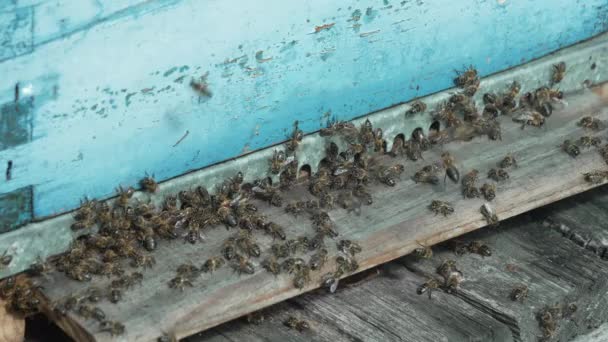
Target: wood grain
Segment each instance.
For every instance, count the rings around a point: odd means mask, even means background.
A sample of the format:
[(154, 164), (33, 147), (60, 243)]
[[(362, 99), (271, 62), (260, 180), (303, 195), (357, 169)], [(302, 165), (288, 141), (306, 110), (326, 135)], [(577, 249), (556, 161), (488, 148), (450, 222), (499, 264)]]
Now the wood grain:
[[(206, 243), (192, 246), (180, 240), (161, 245), (157, 253), (157, 266), (144, 274), (144, 284), (128, 292), (123, 302), (117, 305), (102, 302), (100, 306), (109, 318), (125, 323), (126, 331), (121, 340), (153, 340), (164, 332), (171, 331), (181, 338), (318, 287), (320, 275), (334, 268), (333, 260), (320, 272), (313, 274), (311, 282), (301, 291), (293, 288), (291, 279), (284, 276), (275, 277), (265, 272), (258, 272), (251, 276), (239, 276), (227, 267), (197, 280), (193, 287), (181, 292), (168, 288), (167, 283), (174, 275), (176, 266), (187, 261), (202, 263), (206, 258), (219, 253), (219, 245), (228, 234), (223, 228), (209, 231)], [(519, 124), (513, 124), (507, 116), (503, 118), (503, 142), (490, 142), (484, 138), (465, 143), (459, 142), (442, 146), (455, 156), (462, 174), (473, 168), (480, 170), (483, 183), (488, 169), (492, 167), (508, 152), (513, 152), (518, 159), (519, 168), (510, 170), (510, 179), (498, 185), (497, 199), (492, 203), (500, 218), (504, 219), (589, 189), (591, 185), (584, 182), (581, 173), (606, 166), (596, 151), (587, 149), (576, 160), (562, 152), (559, 146), (564, 139), (589, 134), (575, 124), (581, 116), (596, 112), (599, 118), (608, 119), (606, 101), (590, 91), (568, 97), (569, 105), (565, 110), (555, 112), (546, 125), (539, 129), (528, 127), (522, 130)], [(341, 238), (359, 240), (364, 250), (358, 257), (361, 271), (402, 256), (423, 244), (431, 245), (482, 227), (486, 223), (479, 213), (483, 200), (463, 200), (458, 186), (451, 184), (433, 187), (415, 183), (409, 179), (418, 168), (438, 159), (442, 150), (434, 150), (424, 154), (425, 161), (406, 162), (404, 176), (395, 188), (373, 185), (374, 204), (363, 208), (359, 216), (341, 210), (332, 211), (330, 215), (336, 223)], [(82, 285), (67, 280), (62, 274), (50, 274), (43, 286), (49, 303), (84, 289)], [(282, 208), (269, 208), (265, 206), (262, 211), (287, 229), (289, 236), (314, 233), (310, 222), (302, 218), (296, 219), (284, 213)], [(448, 200), (454, 204), (457, 213), (446, 218), (432, 215), (426, 208), (432, 199)], [(110, 340), (110, 335), (100, 332), (96, 323), (71, 315), (66, 318), (80, 326), (95, 340)], [(295, 199), (308, 196), (304, 189), (296, 189), (288, 195)], [(261, 235), (257, 240), (265, 250), (272, 241)], [(107, 281), (97, 279), (93, 285), (103, 287)], [(336, 250), (330, 241), (330, 249)]]

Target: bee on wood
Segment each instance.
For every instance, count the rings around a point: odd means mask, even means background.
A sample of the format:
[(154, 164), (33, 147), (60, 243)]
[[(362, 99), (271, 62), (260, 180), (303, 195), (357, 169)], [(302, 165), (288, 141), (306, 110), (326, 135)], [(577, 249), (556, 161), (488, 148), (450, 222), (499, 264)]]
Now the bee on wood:
[(325, 264), (328, 258), (328, 252), (325, 248), (321, 248), (316, 253), (312, 255), (309, 261), (309, 266), (311, 270), (317, 270), (322, 268)]
[(566, 63), (564, 62), (559, 62), (559, 63), (552, 66), (552, 74), (551, 78), (553, 85), (562, 81), (566, 72)]
[(317, 250), (325, 246), (324, 240), (325, 236), (323, 233), (317, 233), (313, 238), (309, 240), (309, 250)]
[(106, 332), (110, 333), (112, 337), (117, 336), (124, 334), (125, 328), (123, 324), (119, 322), (106, 320), (100, 323), (100, 331), (102, 332)]
[(455, 293), (459, 285), (464, 279), (462, 272), (456, 267), (455, 261), (451, 260), (444, 260), (437, 270), (437, 273), (443, 277), (445, 281), (445, 285), (447, 293)]
[(428, 298), (432, 300), (432, 293), (433, 291), (438, 289), (440, 285), (438, 281), (436, 279), (432, 278), (431, 278), (417, 288), (416, 292), (419, 296), (420, 295), (424, 294), (425, 292), (428, 293)]
[(487, 201), (491, 201), (495, 199), (496, 193), (496, 187), (494, 184), (484, 183), (480, 189), (481, 194), (482, 194)]
[(522, 284), (515, 286), (512, 290), (509, 296), (512, 301), (518, 301), (523, 302), (524, 300), (528, 295), (529, 290), (527, 286)]
[(358, 139), (359, 132), (355, 125), (351, 122), (341, 121), (334, 121), (332, 122), (328, 122), (327, 128), (321, 129), (319, 134), (322, 136), (332, 136), (337, 134), (341, 136), (346, 141), (350, 143), (354, 142)]
[(363, 144), (361, 145), (366, 146), (370, 144), (374, 141), (374, 136), (373, 127), (371, 122), (369, 119), (365, 119), (367, 120), (361, 125), (359, 133), (359, 141)]
[(468, 252), (476, 254), (478, 254), (484, 257), (488, 256), (488, 257), (492, 255), (491, 249), (486, 245), (482, 242), (477, 240), (474, 240), (469, 243), (467, 247)]
[(486, 104), (483, 109), (482, 114), (482, 118), (485, 119), (495, 119), (500, 115), (500, 111), (496, 105), (494, 104)]
[(427, 105), (423, 102), (419, 100), (415, 100), (417, 101), (412, 102), (409, 109), (406, 112), (406, 116), (410, 116), (415, 114), (422, 113), (427, 110)]
[(262, 262), (262, 267), (267, 271), (272, 274), (276, 276), (276, 275), (280, 274), (281, 270), (281, 266), (278, 262), (275, 256), (271, 256), (267, 258)]
[(301, 258), (291, 258), (284, 260), (281, 264), (281, 269), (285, 272), (289, 274), (293, 274), (306, 265), (306, 262)]
[(462, 240), (457, 239), (453, 239), (448, 242), (448, 246), (450, 250), (459, 256), (465, 255), (468, 251), (467, 246)]
[(71, 278), (78, 281), (85, 282), (91, 281), (92, 277), (91, 273), (90, 272), (87, 267), (83, 264), (79, 264), (71, 266), (69, 270), (68, 269), (66, 274)]
[(446, 124), (447, 128), (458, 127), (462, 125), (462, 121), (458, 117), (455, 112), (453, 106), (449, 101), (444, 103), (440, 104), (433, 114), (433, 120), (440, 121), (444, 122)]
[(359, 199), (362, 203), (366, 205), (370, 205), (373, 204), (373, 199), (371, 193), (370, 193), (366, 190), (364, 186), (360, 185), (357, 185), (352, 191), (353, 196), (354, 196)]
[(558, 327), (558, 321), (562, 316), (561, 308), (557, 306), (553, 307), (546, 308), (540, 311), (537, 317), (539, 322), (544, 339), (550, 339), (554, 337)]
[(431, 204), (429, 205), (429, 209), (435, 213), (435, 215), (440, 214), (441, 214), (445, 217), (454, 213), (454, 209), (452, 205), (449, 203), (444, 201), (436, 200), (432, 200)]
[(239, 275), (244, 274), (254, 274), (255, 270), (255, 268), (253, 264), (244, 256), (240, 255), (236, 255), (236, 260), (231, 266)]
[(176, 270), (177, 275), (186, 278), (190, 279), (194, 278), (198, 275), (200, 270), (195, 266), (189, 263), (185, 264), (180, 264)]
[(340, 255), (336, 257), (337, 271), (340, 274), (345, 274), (355, 272), (359, 267), (359, 265), (357, 261), (353, 257)]
[(585, 148), (595, 147), (599, 147), (601, 144), (601, 138), (599, 137), (582, 136), (577, 140), (576, 145)]
[[(41, 258), (39, 255), (36, 260), (36, 262), (31, 265), (30, 266), (29, 271), (28, 273), (33, 276), (41, 276), (46, 274), (50, 271), (51, 267), (49, 263)], [(3, 255), (0, 259), (0, 265), (4, 265)]]
[(489, 170), (488, 174), (488, 178), (489, 178), (497, 182), (499, 182), (504, 181), (509, 179), (509, 175), (508, 172), (501, 168), (495, 169), (497, 168), (493, 168)]
[(330, 293), (334, 293), (337, 289), (339, 282), (339, 275), (335, 273), (331, 272), (324, 274), (321, 279), (321, 286), (325, 288), (327, 288)]
[(133, 254), (132, 257), (131, 266), (136, 267), (152, 268), (156, 263), (154, 256), (145, 254), (140, 252)]
[(402, 135), (398, 135), (394, 140), (390, 150), (388, 154), (392, 157), (396, 157), (405, 153), (405, 145), (406, 143), (405, 139)]
[(133, 195), (135, 191), (136, 190), (132, 187), (128, 187), (127, 189), (122, 188), (122, 186), (119, 186), (117, 190), (118, 194), (118, 198), (117, 198), (115, 203), (120, 207), (124, 207), (123, 208), (127, 207), (129, 201)]
[(327, 212), (320, 211), (312, 215), (313, 224), (316, 228), (318, 233), (332, 237), (336, 237), (340, 234), (336, 230), (333, 222)]
[(179, 289), (180, 291), (184, 291), (185, 287), (193, 287), (193, 285), (191, 281), (188, 277), (181, 275), (177, 275), (176, 277), (172, 278), (169, 282), (169, 287), (175, 289)]
[(545, 118), (542, 114), (537, 111), (533, 110), (527, 110), (516, 116), (512, 118), (513, 121), (522, 124), (521, 129), (524, 129), (526, 125), (537, 127), (541, 127), (545, 122)]
[(236, 244), (239, 249), (249, 256), (254, 257), (259, 257), (261, 253), (261, 250), (258, 244), (254, 241), (253, 236), (249, 231), (245, 230), (240, 230), (235, 237)]
[(278, 190), (271, 186), (264, 187), (258, 186), (254, 186), (252, 190), (255, 197), (261, 200), (268, 202), (271, 206), (281, 207), (283, 203), (283, 199)]
[(0, 257), (0, 270), (4, 269), (8, 267), (12, 261), (13, 258), (12, 255), (8, 254), (8, 249), (7, 251), (6, 249)]
[(288, 164), (285, 168), (280, 174), (279, 181), (279, 187), (283, 190), (288, 190), (296, 181), (298, 173), (298, 165), (296, 160)]
[(273, 244), (271, 247), (271, 251), (274, 257), (279, 258), (284, 258), (290, 255), (290, 250), (287, 244)]
[(303, 320), (301, 320), (293, 316), (289, 316), (283, 323), (287, 328), (293, 329), (301, 333), (305, 331), (310, 330), (310, 325), (307, 321)]
[(288, 152), (295, 152), (295, 151), (301, 142), (303, 138), (303, 131), (299, 129), (299, 122), (296, 120), (294, 123), (294, 127), (289, 141), (287, 142), (286, 147)]
[(463, 177), (461, 182), (462, 188), (462, 194), (464, 198), (470, 198), (468, 199), (479, 197), (480, 193), (478, 188), (475, 187), (475, 184), (478, 178), (478, 170), (473, 169)]
[(328, 191), (323, 191), (319, 196), (319, 204), (321, 208), (328, 209), (333, 209), (334, 207), (334, 196)]
[(580, 150), (578, 146), (572, 141), (568, 139), (564, 141), (560, 147), (561, 147), (562, 151), (566, 152), (567, 154), (573, 158), (575, 158), (580, 154)]
[(600, 131), (605, 129), (606, 127), (605, 123), (601, 120), (600, 119), (589, 116), (584, 116), (586, 117), (581, 118), (577, 125), (581, 127), (595, 131)]
[(153, 176), (147, 175), (142, 179), (141, 178), (140, 184), (143, 190), (147, 192), (154, 193), (158, 190), (158, 185), (154, 179)]
[(438, 167), (434, 165), (427, 165), (422, 168), (416, 172), (412, 178), (416, 183), (427, 183), (433, 185), (439, 184), (439, 179), (436, 174), (438, 171)]
[(294, 287), (301, 290), (302, 289), (310, 282), (310, 267), (307, 265), (301, 265), (296, 271), (295, 276), (293, 280)]
[(362, 247), (356, 242), (349, 240), (340, 240), (337, 244), (337, 249), (342, 252), (346, 254), (350, 254), (352, 256), (361, 252), (362, 251)]
[(488, 203), (485, 203), (481, 206), (480, 211), (481, 213), (490, 227), (494, 227), (498, 226), (500, 220), (499, 219), (495, 211)]
[(608, 181), (608, 170), (594, 170), (583, 174), (585, 180), (589, 183), (594, 185), (604, 183), (607, 179)]
[(278, 224), (274, 222), (270, 222), (264, 226), (264, 231), (274, 239), (278, 238), (279, 239), (284, 240), (286, 239), (286, 235), (283, 227)]
[(223, 258), (219, 256), (215, 256), (208, 259), (207, 259), (201, 268), (201, 272), (202, 271), (206, 273), (212, 273), (216, 270), (223, 266), (225, 262)]
[(422, 128), (418, 127), (412, 131), (411, 140), (419, 144), (419, 148), (423, 151), (425, 151), (430, 147), (430, 143), (427, 137), (426, 137)]
[(109, 298), (110, 302), (115, 304), (121, 301), (122, 299), (122, 292), (120, 289), (112, 288), (110, 291)]
[(124, 275), (124, 270), (120, 264), (112, 262), (107, 262), (103, 263), (101, 268), (100, 275), (104, 275), (108, 277), (113, 276), (120, 276)]
[(391, 186), (395, 186), (397, 181), (400, 177), (404, 170), (404, 165), (400, 164), (396, 164), (390, 167), (384, 166), (379, 167), (376, 173), (377, 179), (382, 183)]
[(100, 301), (102, 297), (101, 290), (95, 287), (91, 287), (93, 288), (89, 288), (86, 293), (86, 298), (89, 302), (94, 303), (96, 303)]
[(273, 156), (270, 160), (270, 172), (273, 174), (279, 174), (286, 163), (286, 159), (285, 152), (281, 150), (277, 151), (276, 149), (273, 154)]
[(454, 84), (459, 87), (464, 88), (468, 86), (473, 85), (479, 82), (479, 77), (477, 71), (472, 65), (463, 71), (456, 71), (457, 76), (454, 80)]
[(306, 205), (304, 201), (294, 201), (288, 204), (287, 204), (285, 208), (285, 212), (289, 213), (295, 216), (296, 217), (306, 211)]
[(209, 84), (207, 82), (207, 78), (209, 73), (208, 72), (197, 78), (199, 79), (192, 78), (190, 82), (190, 86), (200, 97), (204, 97), (208, 98), (212, 97), (212, 93), (209, 88)]
[(517, 162), (513, 154), (509, 153), (498, 163), (498, 165), (499, 167), (504, 169), (505, 168), (513, 167), (517, 167)]
[(413, 252), (414, 256), (418, 259), (428, 259), (432, 258), (433, 254), (432, 248), (428, 246), (425, 246), (419, 243), (420, 247), (415, 249)]
[(380, 128), (376, 128), (373, 133), (374, 137), (373, 141), (374, 147), (374, 151), (382, 153), (386, 152), (386, 142), (383, 138), (383, 130)]
[(442, 165), (445, 170), (444, 185), (447, 177), (455, 183), (458, 183), (460, 176), (459, 170), (455, 167), (455, 160), (453, 156), (448, 152), (444, 152), (441, 156), (441, 161)]

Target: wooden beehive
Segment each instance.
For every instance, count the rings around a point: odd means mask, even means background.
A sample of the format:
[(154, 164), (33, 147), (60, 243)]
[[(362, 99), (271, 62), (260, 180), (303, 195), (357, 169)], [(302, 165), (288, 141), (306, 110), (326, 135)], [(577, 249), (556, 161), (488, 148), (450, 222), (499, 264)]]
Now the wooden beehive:
[[(8, 268), (0, 271), (0, 278), (22, 271), (37, 259), (64, 252), (77, 234), (69, 229), (72, 219), (69, 214), (47, 219), (75, 208), (83, 197), (103, 199), (113, 195), (116, 184), (133, 185), (147, 172), (163, 182), (157, 195), (136, 194), (137, 198), (160, 204), (162, 196), (200, 184), (210, 187), (245, 167), (246, 181), (265, 176), (273, 144), (283, 141), (296, 118), (306, 133), (314, 132), (334, 117), (346, 120), (376, 112), (355, 121), (358, 126), (367, 118), (384, 130), (389, 150), (395, 135), (408, 136), (418, 126), (427, 131), (433, 120), (428, 113), (403, 119), (411, 104), (392, 105), (420, 97), (432, 108), (450, 95), (454, 69), (474, 63), (484, 77), (481, 89), (500, 92), (514, 79), (522, 83), (522, 93), (548, 83), (553, 64), (565, 60), (569, 72), (559, 88), (569, 94), (606, 81), (606, 35), (503, 73), (496, 73), (605, 31), (602, 5), (581, 7), (564, 0), (550, 5), (484, 1), (462, 1), (449, 13), (432, 3), (332, 4), (332, 9), (319, 3), (314, 13), (303, 10), (306, 5), (268, 4), (268, 13), (259, 13), (253, 4), (192, 4), (177, 1), (129, 2), (104, 6), (81, 4), (51, 12), (52, 1), (36, 6), (7, 5), (3, 13), (9, 49), (0, 52), (0, 73), (9, 76), (1, 96), (0, 157), (7, 162), (5, 182), (0, 185), (1, 220), (0, 251), (7, 250), (14, 256)], [(598, 153), (585, 153), (572, 165), (558, 147), (566, 136), (576, 137), (584, 132), (574, 123), (586, 113), (606, 120), (604, 88), (577, 95), (540, 130), (523, 129), (504, 118), (503, 141), (496, 146), (483, 140), (445, 145), (442, 149), (453, 152), (463, 170), (478, 168), (484, 172), (508, 152), (516, 153), (523, 167), (513, 171), (494, 206), (502, 219), (593, 187), (581, 180), (581, 173), (604, 165)], [(246, 279), (223, 271), (207, 283), (175, 300), (170, 289), (158, 284), (167, 282), (166, 276), (183, 258), (201, 260), (213, 254), (225, 232), (212, 233), (204, 250), (181, 248), (181, 242), (161, 244), (157, 268), (145, 277), (144, 290), (135, 292), (127, 304), (134, 310), (154, 305), (159, 308), (150, 317), (134, 317), (124, 304), (102, 306), (108, 315), (129, 323), (125, 340), (150, 340), (169, 330), (182, 337), (300, 293), (288, 279), (258, 274)], [(331, 214), (344, 237), (360, 240), (364, 250), (360, 258), (361, 271), (410, 252), (420, 244), (430, 245), (486, 225), (479, 213), (480, 201), (470, 201), (446, 221), (428, 214), (428, 203), (437, 197), (459, 203), (459, 190), (438, 187), (422, 191), (409, 178), (422, 162), (406, 164), (404, 181), (389, 191), (376, 186), (374, 204), (356, 217), (339, 210)], [(78, 339), (106, 339), (93, 325), (74, 316), (58, 317), (50, 308), (55, 300), (80, 287), (56, 272), (45, 280), (46, 312)], [(299, 162), (315, 172), (323, 156), (325, 140), (314, 134), (306, 136), (298, 152)], [(536, 11), (549, 25), (494, 26), (496, 31), (483, 30), (488, 23), (510, 22)], [(294, 234), (311, 228), (274, 208), (262, 209)], [(202, 96), (191, 89), (190, 80), (203, 76), (211, 96)], [(248, 155), (172, 179), (176, 176), (244, 154)], [(78, 20), (60, 19), (74, 11), (82, 13)], [(292, 198), (308, 196), (301, 188), (286, 196)], [(429, 160), (438, 160), (440, 149), (424, 155)], [(461, 11), (468, 20), (455, 21), (451, 14)], [(320, 272), (304, 290), (317, 287)], [(439, 32), (422, 28), (425, 23), (443, 29)], [(557, 167), (551, 175), (544, 174), (549, 167)], [(428, 43), (444, 37), (445, 43)], [(227, 17), (250, 19), (225, 21)], [(87, 17), (88, 9), (98, 14)]]

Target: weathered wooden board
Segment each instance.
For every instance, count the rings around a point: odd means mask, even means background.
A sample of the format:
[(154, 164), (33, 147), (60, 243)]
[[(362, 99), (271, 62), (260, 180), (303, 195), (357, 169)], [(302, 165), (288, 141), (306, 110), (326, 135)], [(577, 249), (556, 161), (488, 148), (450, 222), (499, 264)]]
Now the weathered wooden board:
[[(421, 341), (512, 341), (511, 332), (507, 326), (457, 298), (440, 291), (434, 292), (431, 301), (426, 295), (420, 296), (416, 294), (417, 287), (427, 280), (424, 277), (414, 274), (398, 263), (390, 263), (377, 268), (378, 276), (351, 286), (345, 283), (332, 296), (324, 291), (317, 291), (298, 297), (264, 310), (265, 320), (261, 325), (250, 324), (243, 319), (227, 323), (203, 333), (192, 336), (185, 340), (191, 342), (232, 341)], [(311, 325), (311, 331), (302, 333), (287, 328), (282, 324), (288, 316), (294, 316), (308, 321)]]
[[(576, 303), (577, 311), (568, 319), (559, 320), (559, 329), (556, 334), (556, 340), (567, 340), (579, 334), (588, 332), (608, 320), (608, 284), (606, 280), (608, 273), (608, 263), (588, 251), (573, 244), (558, 233), (546, 227), (529, 215), (525, 215), (512, 220), (497, 230), (489, 229), (477, 232), (462, 240), (464, 244), (477, 238), (492, 247), (493, 255), (485, 258), (474, 254), (459, 256), (445, 246), (436, 249), (435, 258), (431, 260), (416, 261), (411, 256), (403, 260), (404, 265), (413, 271), (430, 276), (436, 276), (436, 269), (443, 260), (451, 259), (456, 261), (466, 280), (462, 284), (457, 296), (477, 309), (490, 315), (509, 326), (516, 341), (533, 341), (542, 336), (537, 316), (541, 309), (549, 306)], [(529, 288), (529, 295), (522, 303), (512, 301), (509, 297), (513, 288), (522, 283)], [(581, 211), (579, 215), (582, 220), (585, 214)]]
[[(174, 276), (177, 265), (190, 261), (198, 263), (219, 252), (219, 246), (228, 233), (223, 229), (215, 229), (208, 234), (208, 240), (204, 245), (191, 246), (178, 241), (161, 245), (157, 253), (158, 264), (154, 269), (144, 273), (145, 279), (143, 285), (130, 291), (123, 302), (117, 305), (104, 303), (100, 306), (109, 318), (123, 322), (127, 329), (121, 340), (152, 340), (165, 331), (172, 331), (180, 338), (302, 293), (293, 287), (291, 278), (259, 272), (252, 276), (239, 276), (227, 267), (198, 280), (193, 288), (180, 292), (169, 288), (166, 283)], [(507, 117), (503, 118), (503, 142), (490, 142), (482, 138), (467, 143), (457, 142), (442, 146), (455, 156), (463, 173), (473, 168), (480, 169), (483, 183), (487, 169), (494, 166), (508, 152), (515, 153), (519, 167), (510, 171), (511, 179), (498, 186), (498, 196), (493, 204), (499, 216), (504, 219), (591, 188), (581, 177), (583, 172), (607, 166), (595, 150), (586, 150), (576, 160), (562, 152), (559, 146), (565, 138), (576, 138), (586, 132), (575, 124), (582, 115), (595, 112), (597, 118), (608, 119), (606, 87), (568, 97), (569, 105), (565, 110), (555, 112), (542, 129), (527, 128), (523, 130)], [(361, 271), (409, 253), (421, 243), (431, 245), (482, 227), (486, 223), (478, 212), (483, 200), (463, 200), (458, 186), (451, 184), (434, 187), (414, 183), (409, 177), (423, 165), (436, 160), (441, 151), (433, 150), (424, 155), (425, 161), (406, 163), (404, 178), (393, 188), (377, 185), (370, 188), (375, 197), (373, 205), (364, 208), (359, 216), (338, 209), (330, 213), (342, 238), (359, 240), (364, 250), (358, 257)], [(108, 340), (110, 336), (99, 331), (97, 324), (71, 315), (57, 322), (75, 336), (85, 339)], [(65, 296), (83, 289), (81, 284), (69, 281), (62, 275), (54, 273), (43, 283), (48, 305)], [(301, 218), (297, 219), (284, 213), (282, 209), (264, 207), (262, 211), (287, 229), (289, 236), (313, 233), (310, 223)], [(457, 213), (446, 218), (432, 215), (427, 208), (432, 198), (453, 201)], [(320, 275), (334, 267), (331, 261), (321, 272), (313, 274), (311, 283), (305, 287), (304, 291), (317, 287)], [(300, 198), (307, 195), (306, 191), (295, 189), (287, 196)], [(259, 236), (258, 241), (265, 250), (270, 244), (270, 239)], [(95, 281), (94, 285), (103, 287), (104, 281)]]
[[(0, 91), (0, 107), (13, 108), (17, 89), (21, 101), (33, 101), (22, 128), (31, 131), (30, 139), (0, 151), (0, 170), (4, 170), (8, 161), (13, 161), (13, 179), (0, 182), (0, 195), (24, 187), (33, 186), (33, 217), (38, 219), (75, 209), (82, 197), (105, 198), (112, 196), (117, 183), (134, 186), (146, 171), (162, 181), (281, 141), (296, 118), (306, 132), (314, 132), (332, 116), (349, 119), (451, 87), (454, 70), (473, 63), (484, 76), (521, 64), (606, 31), (607, 6), (604, 0), (587, 0), (584, 4), (567, 0), (507, 1), (485, 0), (462, 0), (446, 6), (439, 1), (351, 0), (288, 2), (276, 0), (264, 2), (175, 0), (60, 1), (56, 0), (32, 1), (11, 0), (0, 3), (0, 75), (4, 76)], [(208, 72), (213, 97), (203, 102), (189, 87), (189, 80)], [(590, 80), (600, 75), (605, 63), (597, 62), (597, 69), (588, 69)], [(2, 132), (0, 142), (9, 133)]]

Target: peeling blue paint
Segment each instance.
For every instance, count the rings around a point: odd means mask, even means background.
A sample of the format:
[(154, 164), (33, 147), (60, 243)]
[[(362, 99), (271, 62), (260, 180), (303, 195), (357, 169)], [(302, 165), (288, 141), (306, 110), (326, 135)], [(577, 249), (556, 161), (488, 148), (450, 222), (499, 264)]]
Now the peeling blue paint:
[[(35, 190), (34, 207), (36, 218), (73, 209), (84, 195), (91, 198), (111, 196), (117, 183), (134, 186), (147, 170), (162, 180), (279, 142), (296, 119), (307, 133), (324, 126), (328, 113), (344, 120), (450, 87), (454, 69), (475, 63), (483, 76), (502, 70), (606, 31), (606, 0), (590, 0), (581, 5), (569, 0), (508, 1), (502, 6), (494, 0), (461, 0), (446, 6), (438, 1), (418, 1), (340, 0), (329, 3), (319, 0), (288, 3), (270, 0), (260, 13), (259, 4), (229, 0), (220, 2), (123, 0), (103, 3), (101, 7), (91, 3), (48, 0), (30, 12), (32, 20), (21, 19), (17, 30), (4, 30), (16, 16), (17, 9), (0, 13), (0, 34), (5, 34), (11, 51), (0, 65), (0, 73), (8, 85), (30, 79), (36, 90), (52, 83), (56, 94), (41, 102), (37, 95), (32, 112), (32, 140), (0, 151), (0, 161), (18, 156), (18, 164), (28, 170), (8, 183), (0, 183), (0, 195), (32, 184)], [(190, 87), (190, 81), (207, 71), (212, 98), (202, 98)], [(27, 41), (20, 25), (33, 25), (33, 36)], [(0, 84), (0, 98), (4, 104), (10, 91)], [(54, 82), (39, 80), (50, 73), (58, 75)], [(30, 49), (20, 50), (13, 47), (19, 40)], [(189, 136), (174, 146), (186, 131)]]

